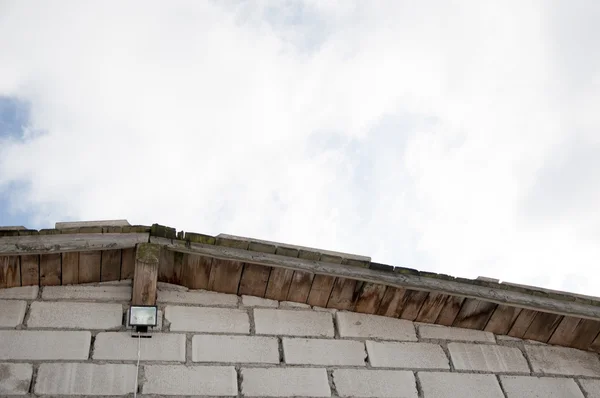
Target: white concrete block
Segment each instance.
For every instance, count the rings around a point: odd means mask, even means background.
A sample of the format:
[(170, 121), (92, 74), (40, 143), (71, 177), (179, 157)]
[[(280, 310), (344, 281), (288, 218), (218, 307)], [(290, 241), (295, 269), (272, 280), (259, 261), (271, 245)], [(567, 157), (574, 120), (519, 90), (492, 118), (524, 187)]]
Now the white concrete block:
[(82, 360), (88, 359), (90, 349), (91, 335), (90, 331), (41, 331), (19, 330), (0, 331), (0, 359), (5, 360)]
[(564, 347), (548, 346), (538, 346), (526, 345), (525, 350), (535, 373), (558, 375), (564, 375), (585, 376), (600, 377), (600, 360), (597, 354)]
[(328, 312), (332, 314), (335, 314), (338, 310), (334, 308), (326, 308), (317, 306), (313, 306), (312, 308), (314, 311), (323, 312)]
[(215, 362), (238, 363), (268, 363), (279, 364), (279, 354), (278, 341), (276, 337), (244, 336), (208, 335), (195, 335), (192, 339), (192, 361), (197, 362)]
[(22, 323), (26, 312), (27, 302), (20, 300), (0, 300), (0, 327), (5, 327), (14, 328)]
[(276, 308), (279, 306), (279, 302), (276, 300), (267, 299), (253, 296), (242, 295), (242, 305), (246, 307), (257, 307), (272, 308)]
[(420, 380), (421, 388), (426, 398), (448, 398), (469, 397), (504, 398), (504, 395), (498, 382), (495, 375), (489, 374), (463, 374), (443, 372), (418, 372), (417, 376)]
[(363, 342), (350, 340), (320, 339), (315, 339), (283, 338), (282, 340), (285, 363), (297, 365), (323, 365), (330, 366), (335, 365), (344, 366), (365, 366), (365, 362), (366, 354)]
[(338, 393), (340, 397), (372, 397), (376, 398), (383, 397), (417, 398), (418, 394), (416, 386), (416, 382), (412, 372), (408, 371), (382, 370), (342, 369), (335, 369), (333, 372), (333, 379)]
[(97, 334), (94, 345), (93, 360), (109, 360), (130, 361), (137, 360), (138, 346), (140, 344), (140, 357), (141, 361), (176, 361), (185, 362), (186, 356), (186, 338), (185, 334), (166, 333), (152, 333), (150, 338), (142, 338), (140, 339), (133, 337), (131, 332), (106, 332)]
[(448, 346), (452, 362), (456, 370), (462, 370), (481, 371), (493, 373), (511, 372), (518, 373), (530, 373), (529, 367), (526, 360), (520, 350), (515, 347), (493, 345), (475, 344), (449, 343)]
[(31, 300), (35, 300), (38, 296), (39, 286), (24, 286), (22, 287), (17, 287), (0, 289), (0, 299), (12, 299)]
[(406, 342), (399, 343), (393, 342), (381, 342), (367, 341), (366, 346), (369, 357), (369, 361), (372, 367), (386, 367), (410, 369), (429, 369), (446, 370), (450, 369), (449, 361), (440, 345), (435, 344)]
[(219, 396), (237, 396), (237, 374), (233, 366), (192, 366), (188, 367), (183, 365), (144, 365), (145, 381), (142, 390), (143, 394)]
[(600, 397), (600, 380), (583, 379), (579, 379), (579, 382), (583, 390), (587, 395), (590, 398), (595, 397), (593, 398)]
[(421, 339), (433, 339), (472, 342), (484, 342), (495, 343), (496, 341), (493, 333), (477, 330), (462, 328), (449, 327), (438, 325), (425, 325), (421, 324), (417, 326)]
[(409, 321), (381, 316), (338, 311), (335, 315), (339, 333), (341, 337), (376, 338), (386, 340), (413, 341), (418, 341), (413, 323)]
[(500, 376), (501, 383), (508, 398), (584, 398), (583, 394), (573, 379), (542, 377), (542, 378), (527, 376)]
[(256, 334), (298, 336), (334, 337), (334, 328), (331, 314), (321, 312), (289, 310), (263, 309), (254, 309), (254, 317)]
[(69, 302), (46, 302), (36, 301), (31, 304), (29, 318), (27, 324), (28, 328), (62, 328), (85, 329), (97, 329), (104, 330), (117, 329), (122, 326), (123, 314), (123, 308), (121, 304), (111, 303)]
[(132, 287), (125, 285), (102, 285), (98, 286), (76, 285), (69, 285), (65, 286), (47, 286), (42, 289), (42, 299), (47, 300), (67, 300), (92, 301), (96, 300), (101, 301), (130, 301), (132, 297)]
[(24, 395), (28, 394), (29, 388), (31, 383), (33, 372), (33, 368), (31, 364), (17, 363), (0, 363), (0, 392), (3, 396), (10, 395)]
[(80, 363), (43, 363), (39, 366), (34, 390), (36, 394), (43, 395), (124, 395), (133, 392), (136, 372), (136, 366), (132, 364), (102, 364)]
[(216, 307), (237, 307), (238, 303), (238, 299), (237, 295), (221, 293), (199, 290), (181, 291), (167, 290), (163, 291), (159, 290), (157, 293), (157, 302), (163, 303), (191, 304), (196, 305)]
[(282, 301), (279, 306), (280, 308), (285, 309), (299, 309), (297, 308), (304, 309), (309, 309), (312, 307), (311, 306), (305, 303), (301, 303), (289, 301)]
[(167, 306), (165, 312), (165, 319), (171, 323), (170, 328), (171, 331), (185, 331), (194, 332), (217, 333), (248, 334), (250, 329), (248, 313), (244, 310), (220, 308), (168, 306)]
[(242, 378), (242, 393), (244, 396), (261, 397), (286, 397), (290, 396), (299, 397), (303, 396), (316, 397), (330, 397), (331, 393), (325, 368), (244, 368), (241, 370)]

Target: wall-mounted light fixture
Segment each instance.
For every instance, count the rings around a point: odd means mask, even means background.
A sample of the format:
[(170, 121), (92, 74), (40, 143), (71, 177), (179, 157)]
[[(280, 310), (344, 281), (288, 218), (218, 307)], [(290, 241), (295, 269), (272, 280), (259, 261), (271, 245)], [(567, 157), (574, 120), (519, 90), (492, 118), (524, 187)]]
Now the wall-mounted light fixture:
[(157, 306), (150, 306), (136, 305), (134, 306), (130, 306), (129, 313), (129, 325), (135, 327), (136, 333), (145, 333), (148, 331), (148, 327), (153, 327), (157, 325)]

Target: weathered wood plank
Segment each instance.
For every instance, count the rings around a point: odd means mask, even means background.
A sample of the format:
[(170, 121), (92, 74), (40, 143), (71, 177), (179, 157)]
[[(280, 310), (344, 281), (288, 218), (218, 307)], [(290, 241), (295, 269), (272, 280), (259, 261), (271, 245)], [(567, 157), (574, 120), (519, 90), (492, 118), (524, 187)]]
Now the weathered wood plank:
[(209, 290), (225, 293), (237, 294), (240, 280), (244, 264), (238, 261), (233, 261), (214, 258), (212, 264), (209, 280)]
[(281, 301), (287, 300), (291, 285), (294, 272), (293, 270), (282, 268), (272, 268), (266, 290), (265, 296), (266, 298)]
[(50, 254), (42, 254), (40, 257), (40, 285), (47, 286), (60, 285), (62, 277), (61, 264), (61, 253), (52, 253)]
[(418, 322), (429, 323), (435, 323), (439, 316), (442, 310), (445, 306), (448, 296), (440, 293), (431, 292), (427, 297), (424, 302), (415, 320)]
[(354, 307), (354, 311), (362, 313), (371, 314), (376, 314), (379, 308), (383, 298), (386, 291), (386, 286), (381, 284), (366, 283), (362, 285), (356, 303)]
[(122, 249), (121, 262), (121, 280), (129, 279), (133, 279), (134, 275), (135, 265), (135, 258), (136, 248), (128, 248)]
[(396, 288), (387, 286), (382, 300), (376, 314), (391, 317), (398, 318), (402, 312), (404, 305), (405, 301), (407, 300), (406, 289), (402, 288)]
[(340, 310), (347, 310), (354, 307), (356, 299), (358, 298), (357, 283), (362, 283), (357, 281), (345, 278), (336, 278), (327, 304), (327, 308), (332, 308)]
[(305, 303), (308, 299), (311, 290), (314, 277), (314, 273), (298, 271), (294, 271), (287, 298), (288, 301), (292, 301), (301, 303)]
[(526, 339), (538, 341), (546, 343), (550, 338), (564, 316), (548, 313), (538, 312), (522, 338)]
[(22, 286), (35, 286), (40, 284), (39, 276), (39, 255), (22, 255), (21, 258), (21, 270)]
[(181, 277), (182, 281), (182, 285), (192, 289), (208, 289), (210, 274), (213, 258), (198, 255), (184, 254), (182, 261), (182, 273)]
[(174, 268), (175, 260), (175, 252), (171, 250), (167, 250), (163, 248), (160, 252), (159, 264), (158, 273), (158, 281), (162, 282), (171, 283), (175, 278), (175, 272)]
[(517, 318), (508, 333), (509, 336), (513, 337), (522, 338), (532, 322), (537, 312), (538, 311), (528, 309), (524, 309), (518, 314)]
[(100, 281), (101, 261), (101, 251), (83, 251), (79, 253), (79, 283), (91, 283)]
[(498, 305), (488, 322), (484, 329), (484, 330), (495, 334), (506, 335), (514, 323), (522, 309), (515, 307), (503, 305)]
[(171, 283), (179, 285), (182, 285), (183, 260), (184, 253), (176, 252), (174, 254), (173, 279)]
[(599, 353), (600, 353), (600, 335), (599, 333), (595, 339), (594, 339), (589, 348), (589, 350)]
[(466, 299), (463, 303), (461, 308), (456, 318), (453, 323), (453, 327), (457, 327), (483, 330), (490, 317), (498, 305), (494, 303), (472, 299)]
[(407, 290), (405, 294), (405, 299), (404, 306), (399, 318), (414, 321), (417, 317), (422, 306), (428, 296), (429, 292), (425, 291), (413, 290)]
[(264, 297), (269, 279), (271, 268), (266, 266), (254, 264), (244, 264), (243, 270), (240, 281), (238, 291), (238, 295), (247, 295), (260, 297)]
[(0, 237), (0, 255), (14, 255), (54, 253), (80, 251), (104, 250), (111, 249), (120, 249), (134, 247), (136, 244), (148, 241), (149, 233), (129, 233), (125, 234), (117, 233), (82, 233), (80, 234), (63, 234), (41, 235), (15, 236)]
[(156, 305), (157, 284), (161, 248), (157, 245), (146, 243), (137, 245), (136, 254), (134, 275), (132, 295), (132, 305)]
[(548, 342), (548, 344), (566, 346), (583, 350), (587, 350), (600, 332), (600, 322), (592, 320), (565, 316), (555, 330)]
[(175, 241), (163, 238), (151, 237), (151, 241), (165, 247), (186, 253), (200, 254), (222, 259), (286, 268), (336, 277), (343, 277), (368, 282), (385, 284), (389, 286), (408, 288), (416, 290), (433, 291), (446, 294), (483, 300), (499, 304), (505, 304), (527, 308), (534, 308), (544, 311), (564, 315), (576, 315), (600, 320), (600, 306), (594, 304), (593, 300), (585, 301), (577, 301), (567, 294), (547, 293), (542, 294), (532, 290), (510, 285), (479, 281), (425, 276), (412, 273), (384, 272), (376, 270), (349, 266), (345, 266), (324, 261), (311, 261), (298, 258), (290, 258), (266, 253), (250, 252), (246, 250), (226, 247)]
[(69, 252), (65, 253), (62, 253), (62, 285), (79, 284), (79, 253), (75, 252)]
[(20, 258), (17, 256), (2, 256), (0, 259), (0, 288), (7, 288), (21, 286), (21, 277)]
[(549, 344), (556, 345), (566, 346), (570, 345), (575, 337), (575, 331), (578, 325), (582, 319), (577, 317), (573, 317), (565, 316), (561, 321), (558, 326), (555, 330), (548, 342)]
[(437, 324), (445, 326), (452, 326), (460, 310), (465, 299), (464, 297), (454, 296), (448, 296), (448, 297), (444, 306), (435, 322)]
[(307, 303), (313, 306), (326, 307), (335, 281), (335, 277), (323, 275), (315, 275), (313, 280), (307, 301)]
[(120, 280), (121, 264), (121, 250), (117, 249), (118, 250), (105, 250), (101, 252), (101, 281), (111, 281)]

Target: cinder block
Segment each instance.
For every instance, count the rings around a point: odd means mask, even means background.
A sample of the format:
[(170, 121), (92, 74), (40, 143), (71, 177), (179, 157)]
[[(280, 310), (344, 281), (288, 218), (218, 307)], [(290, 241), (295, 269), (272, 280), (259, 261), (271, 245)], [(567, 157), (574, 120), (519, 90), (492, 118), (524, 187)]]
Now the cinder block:
[(514, 347), (492, 345), (453, 343), (449, 343), (448, 346), (452, 362), (456, 370), (463, 370), (480, 371), (497, 373), (506, 372), (525, 373), (529, 374), (530, 372), (527, 362), (519, 349)]
[(193, 366), (187, 367), (183, 365), (144, 365), (145, 381), (142, 390), (143, 394), (184, 395), (219, 396), (237, 396), (237, 375), (234, 366)]
[(421, 339), (433, 339), (472, 342), (484, 342), (495, 343), (496, 341), (493, 333), (478, 330), (461, 328), (449, 327), (438, 325), (418, 325), (419, 332)]
[(217, 307), (237, 307), (238, 303), (238, 299), (237, 295), (198, 290), (183, 291), (167, 290), (161, 291), (160, 289), (157, 293), (157, 302), (167, 303), (188, 304)]
[(102, 364), (80, 363), (42, 363), (38, 371), (35, 386), (35, 393), (41, 395), (124, 395), (133, 392), (136, 369), (135, 364)]
[(285, 397), (290, 396), (299, 397), (303, 396), (312, 397), (330, 397), (331, 393), (325, 368), (244, 368), (241, 370), (242, 378), (242, 393), (244, 396), (261, 397)]
[(404, 343), (367, 341), (366, 346), (371, 366), (376, 367), (391, 367), (409, 369), (434, 369), (445, 370), (450, 369), (449, 361), (440, 345), (435, 344), (425, 343), (416, 343), (408, 342)]
[(104, 330), (117, 329), (122, 326), (123, 314), (123, 308), (121, 304), (107, 303), (75, 302), (44, 302), (36, 301), (31, 304), (30, 309), (30, 315), (27, 324), (28, 328), (34, 328), (38, 327), (47, 328), (99, 329)]
[(137, 360), (138, 346), (140, 344), (140, 359), (143, 361), (176, 361), (185, 362), (186, 352), (186, 338), (185, 334), (166, 333), (155, 333), (151, 334), (151, 338), (133, 338), (131, 332), (105, 332), (97, 334), (94, 345), (93, 360), (118, 360), (120, 361)]
[(338, 311), (335, 315), (338, 328), (341, 337), (376, 338), (384, 340), (417, 341), (417, 337), (413, 323), (409, 321), (380, 316)]
[(587, 394), (588, 397), (600, 397), (600, 380), (580, 379), (579, 378), (579, 382), (582, 387), (583, 391)]
[(219, 333), (248, 334), (250, 329), (248, 313), (245, 310), (220, 308), (196, 307), (167, 306), (165, 312), (165, 319), (171, 323), (170, 328), (171, 331), (185, 331), (194, 332)]
[(256, 334), (298, 336), (334, 337), (334, 332), (333, 323), (331, 314), (321, 312), (309, 311), (286, 310), (266, 309), (254, 309), (254, 317), (256, 330)]
[(600, 360), (597, 354), (564, 347), (546, 346), (538, 346), (526, 345), (525, 349), (528, 356), (534, 372), (537, 373), (557, 375), (566, 375), (583, 376), (600, 377)]
[(418, 394), (416, 386), (416, 382), (412, 372), (408, 371), (384, 370), (339, 369), (333, 370), (333, 379), (338, 393), (340, 397), (388, 397), (417, 398)]
[(82, 360), (88, 359), (90, 349), (91, 335), (90, 331), (41, 331), (19, 330), (0, 331), (0, 359), (7, 360)]
[(0, 363), (0, 394), (5, 395), (24, 395), (28, 394), (29, 389), (32, 379), (33, 369), (31, 364), (17, 363)]
[(253, 296), (242, 295), (242, 305), (246, 307), (255, 307), (276, 308), (279, 306), (279, 302), (276, 300), (267, 299)]
[(363, 342), (350, 340), (318, 339), (297, 339), (283, 338), (282, 342), (285, 362), (288, 364), (301, 365), (324, 365), (328, 366), (337, 365), (341, 366), (345, 365), (350, 366), (365, 366), (365, 362), (366, 354)]
[(192, 361), (197, 362), (216, 362), (239, 363), (279, 363), (279, 351), (277, 338), (272, 337), (250, 336), (199, 335), (195, 335), (192, 339)]
[(560, 378), (521, 376), (500, 376), (501, 383), (508, 398), (584, 398), (583, 394), (573, 379)]
[(417, 377), (419, 378), (424, 397), (429, 398), (446, 398), (469, 397), (504, 398), (504, 395), (498, 382), (495, 375), (489, 374), (463, 374), (442, 372), (418, 372)]
[(290, 301), (282, 301), (279, 306), (280, 308), (285, 309), (294, 309), (298, 308), (303, 309), (309, 309), (312, 307), (311, 306), (305, 303), (301, 303)]
[(20, 300), (0, 300), (0, 327), (8, 327), (12, 328), (20, 325), (23, 321), (26, 312), (27, 302)]
[(79, 300), (83, 301), (88, 300), (117, 301), (129, 301), (132, 297), (132, 287), (125, 285), (101, 285), (97, 286), (77, 285), (69, 285), (65, 286), (47, 286), (42, 289), (42, 299), (47, 300)]
[(12, 299), (31, 300), (35, 300), (38, 296), (39, 290), (39, 286), (25, 286), (21, 287), (17, 287), (0, 289), (0, 299)]

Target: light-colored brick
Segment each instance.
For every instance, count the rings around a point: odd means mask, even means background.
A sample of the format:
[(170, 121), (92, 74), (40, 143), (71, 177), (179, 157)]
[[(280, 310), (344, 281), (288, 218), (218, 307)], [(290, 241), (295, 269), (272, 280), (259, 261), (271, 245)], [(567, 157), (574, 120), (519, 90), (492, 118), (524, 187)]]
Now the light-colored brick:
[(453, 343), (449, 343), (448, 346), (452, 362), (456, 370), (466, 370), (490, 372), (499, 373), (503, 372), (526, 373), (530, 373), (527, 362), (520, 350), (514, 347), (493, 345)]
[(250, 329), (248, 313), (245, 310), (220, 308), (187, 307), (177, 306), (167, 306), (165, 312), (165, 319), (171, 323), (170, 328), (171, 331), (185, 331), (196, 332), (219, 333), (248, 334)]
[(28, 394), (29, 388), (32, 380), (33, 368), (31, 364), (15, 363), (0, 363), (0, 394), (5, 395), (24, 395)]
[(34, 389), (36, 394), (43, 395), (124, 395), (133, 392), (136, 373), (136, 366), (132, 364), (102, 364), (80, 363), (42, 363), (39, 368)]
[(466, 374), (431, 372), (420, 372), (416, 375), (419, 378), (422, 390), (425, 398), (448, 398), (469, 397), (504, 398), (504, 395), (498, 382), (495, 375), (487, 374)]
[(590, 398), (596, 398), (600, 397), (600, 380), (580, 379), (579, 382), (583, 390), (587, 395)]
[(17, 287), (0, 289), (0, 299), (13, 299), (30, 300), (34, 300), (37, 298), (39, 290), (39, 286), (25, 286), (21, 287)]
[(187, 367), (183, 365), (146, 365), (144, 369), (146, 381), (143, 386), (142, 394), (186, 395), (219, 396), (237, 396), (237, 375), (234, 366), (195, 366)]
[(365, 366), (365, 361), (366, 355), (363, 342), (348, 340), (320, 339), (313, 339), (283, 338), (282, 342), (285, 362), (288, 364), (313, 365)]
[(300, 336), (333, 337), (334, 333), (333, 323), (331, 314), (321, 312), (289, 310), (263, 309), (254, 309), (254, 315), (256, 334)]
[(0, 327), (5, 327), (14, 328), (22, 323), (25, 315), (27, 305), (27, 301), (15, 300), (0, 300)]
[(65, 286), (47, 286), (42, 289), (42, 299), (47, 300), (79, 300), (83, 301), (88, 300), (119, 301), (129, 301), (132, 297), (132, 290), (131, 286), (123, 285), (101, 285), (97, 286), (77, 285), (69, 285)]
[(408, 369), (434, 369), (443, 370), (450, 369), (449, 361), (440, 345), (435, 344), (406, 342), (408, 343), (382, 342), (367, 341), (366, 346), (371, 366), (376, 367), (392, 367)]
[(163, 303), (189, 304), (216, 307), (237, 307), (238, 303), (238, 299), (237, 295), (221, 293), (199, 290), (195, 291), (191, 290), (186, 292), (180, 291), (169, 290), (165, 291), (157, 291), (157, 302)]
[(418, 394), (416, 386), (416, 382), (412, 372), (408, 371), (382, 370), (339, 369), (333, 370), (333, 379), (338, 393), (340, 397), (389, 397), (416, 398)]
[(275, 300), (268, 299), (252, 296), (242, 295), (242, 305), (246, 307), (255, 307), (276, 308), (279, 306), (279, 302)]
[(597, 354), (564, 347), (542, 346), (525, 345), (525, 349), (533, 370), (536, 373), (559, 375), (566, 375), (585, 376), (600, 377), (600, 360)]
[(155, 333), (151, 334), (151, 338), (134, 338), (130, 332), (106, 332), (97, 334), (94, 345), (93, 360), (137, 360), (138, 346), (140, 344), (140, 359), (143, 361), (179, 361), (184, 362), (186, 354), (186, 338), (185, 334), (166, 333)]
[(62, 328), (85, 329), (96, 329), (107, 330), (120, 328), (122, 324), (123, 314), (122, 304), (108, 303), (74, 302), (44, 302), (36, 301), (31, 304), (29, 318), (27, 324), (28, 328)]
[(500, 376), (501, 383), (508, 398), (584, 398), (583, 394), (573, 379), (542, 377), (542, 378), (527, 376)]
[(339, 332), (341, 337), (376, 338), (387, 340), (412, 341), (417, 341), (414, 325), (410, 321), (381, 316), (337, 311), (336, 318)]
[(88, 359), (90, 349), (91, 335), (90, 331), (41, 331), (19, 330), (7, 330), (5, 331), (0, 331), (0, 359), (7, 360), (84, 360)]
[(241, 370), (242, 378), (242, 393), (244, 396), (275, 397), (284, 397), (291, 396), (298, 397), (302, 396), (319, 397), (330, 397), (331, 394), (328, 381), (326, 370), (321, 368), (245, 368)]
[(313, 306), (312, 308), (314, 311), (323, 312), (328, 312), (334, 314), (338, 311), (337, 309), (333, 308), (326, 308), (317, 306)]
[(277, 338), (273, 337), (251, 336), (200, 335), (195, 335), (192, 339), (192, 361), (197, 362), (215, 362), (238, 363), (279, 363), (279, 351)]
[(301, 303), (289, 301), (283, 301), (281, 302), (280, 303), (280, 308), (285, 309), (298, 309), (296, 308), (305, 309), (309, 309), (312, 307), (311, 306), (305, 303)]
[(470, 329), (449, 327), (438, 325), (418, 325), (419, 332), (421, 339), (427, 339), (450, 340), (455, 341), (478, 342), (487, 342), (494, 343), (496, 342), (493, 333), (477, 330)]

